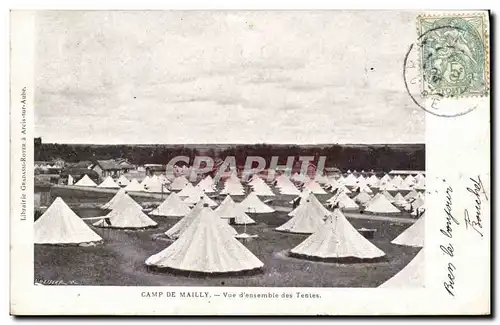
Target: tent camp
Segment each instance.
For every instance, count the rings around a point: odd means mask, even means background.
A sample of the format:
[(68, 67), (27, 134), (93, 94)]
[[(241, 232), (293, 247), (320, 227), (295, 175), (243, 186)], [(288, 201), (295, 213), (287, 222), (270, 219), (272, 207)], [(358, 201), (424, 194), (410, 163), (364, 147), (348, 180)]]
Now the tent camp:
[(346, 218), (340, 210), (337, 209), (325, 218), (325, 224), (320, 227), (310, 236), (297, 246), (291, 250), (290, 255), (310, 259), (315, 259), (337, 261), (377, 260), (385, 256), (385, 253), (374, 245), (357, 231)]
[(159, 178), (156, 175), (152, 177), (144, 184), (143, 182), (144, 190), (144, 191), (152, 193), (170, 193), (170, 192), (167, 188), (167, 184), (163, 184)]
[[(127, 193), (125, 189), (120, 189), (113, 197), (112, 199), (105, 204), (101, 206), (101, 209), (108, 210), (112, 210), (118, 206), (122, 204), (122, 201), (130, 199), (134, 201), (135, 202)], [(141, 205), (140, 205), (136, 202), (137, 208), (142, 209)], [(127, 196), (129, 198), (124, 198)]]
[(391, 242), (393, 244), (407, 246), (420, 247), (424, 247), (425, 233), (425, 212), (415, 223), (404, 231), (397, 237)]
[(421, 288), (425, 287), (425, 259), (424, 250), (422, 249), (417, 254), (401, 271), (389, 279), (378, 288), (392, 288), (396, 289), (405, 288)]
[(179, 191), (183, 189), (187, 184), (191, 184), (190, 183), (187, 178), (183, 175), (182, 176), (176, 177), (172, 182), (170, 185), (170, 190)]
[(109, 188), (116, 189), (120, 188), (120, 186), (114, 182), (114, 180), (110, 177), (112, 176), (107, 176), (103, 181), (103, 182), (96, 187), (101, 188)]
[(389, 201), (383, 194), (378, 193), (368, 204), (365, 210), (363, 210), (367, 213), (380, 214), (397, 214), (402, 212), (393, 205)]
[(299, 233), (310, 234), (315, 232), (320, 227), (324, 225), (325, 216), (330, 214), (331, 212), (325, 209), (317, 200), (313, 200), (314, 197), (312, 193), (307, 199), (303, 200), (299, 206), (289, 214), (294, 216), (284, 224), (277, 228), (276, 229), (277, 231), (294, 233)]
[(136, 179), (132, 179), (128, 185), (123, 189), (128, 192), (136, 192), (143, 191), (143, 187), (141, 185)]
[(275, 210), (261, 201), (256, 194), (252, 192), (240, 203), (240, 205), (245, 212), (250, 213), (271, 213), (275, 211)]
[(137, 229), (157, 226), (157, 223), (144, 214), (135, 201), (127, 195), (125, 195), (118, 205), (104, 218), (93, 224), (94, 226), (108, 228)]
[(191, 211), (189, 205), (180, 199), (176, 193), (171, 193), (164, 202), (163, 202), (154, 210), (149, 214), (155, 216), (174, 216), (179, 217), (184, 216)]
[(222, 219), (233, 219), (234, 224), (255, 224), (256, 222), (244, 212), (240, 205), (234, 202), (230, 195), (227, 195), (220, 205), (220, 206), (215, 209), (215, 213)]
[(79, 216), (74, 213), (60, 197), (57, 197), (49, 207), (34, 224), (34, 244), (75, 244), (100, 241), (103, 239), (91, 229)]
[(85, 174), (78, 182), (73, 185), (78, 186), (91, 187), (95, 187), (97, 186), (95, 182), (91, 180), (87, 174)]
[(118, 178), (117, 182), (119, 186), (125, 186), (129, 185), (130, 181), (123, 175), (122, 175)]
[[(322, 211), (323, 212), (320, 213), (325, 215), (331, 213), (329, 210), (324, 207), (313, 193), (308, 191), (304, 190), (299, 197), (300, 197), (301, 201), (299, 206), (303, 204), (308, 200)], [(298, 207), (292, 211), (287, 215), (289, 216), (295, 216), (296, 211)]]
[(204, 207), (190, 225), (174, 243), (162, 251), (150, 257), (145, 261), (146, 265), (161, 268), (166, 268), (175, 270), (211, 274), (235, 273), (263, 268), (263, 263), (232, 235), (228, 232), (226, 227), (231, 227), (219, 217), (210, 208)]

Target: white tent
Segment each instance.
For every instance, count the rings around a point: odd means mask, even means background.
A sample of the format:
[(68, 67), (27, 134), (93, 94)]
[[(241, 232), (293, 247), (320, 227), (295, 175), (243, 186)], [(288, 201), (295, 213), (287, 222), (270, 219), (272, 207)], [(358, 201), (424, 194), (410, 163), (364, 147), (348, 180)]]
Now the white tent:
[(72, 211), (60, 197), (57, 197), (49, 207), (34, 224), (34, 244), (77, 244), (81, 243), (101, 241), (103, 239), (97, 234), (77, 215)]
[(235, 203), (231, 196), (227, 195), (218, 208), (215, 209), (216, 214), (220, 217), (224, 219), (234, 219), (234, 224), (255, 224), (256, 222), (245, 213), (239, 204)]
[(379, 193), (369, 202), (365, 210), (365, 212), (377, 214), (393, 214), (400, 213), (400, 210), (398, 209), (393, 205), (389, 201), (385, 196)]
[(421, 288), (425, 287), (425, 259), (424, 250), (422, 249), (401, 271), (382, 284), (379, 288), (392, 288), (396, 289), (407, 288)]
[(336, 209), (333, 213), (326, 217), (325, 224), (320, 227), (310, 236), (297, 246), (291, 250), (291, 255), (308, 258), (321, 259), (333, 259), (337, 260), (348, 259), (371, 260), (383, 257), (385, 253), (374, 245), (357, 231), (346, 218), (340, 210)]
[(361, 205), (365, 205), (370, 201), (372, 197), (366, 192), (361, 192), (355, 197), (354, 198), (354, 202)]
[(181, 190), (188, 184), (190, 184), (190, 183), (187, 178), (183, 175), (175, 178), (170, 185), (170, 190), (180, 191)]
[(146, 192), (155, 193), (169, 193), (171, 192), (167, 189), (167, 185), (162, 183), (159, 178), (156, 175), (152, 177), (144, 184), (144, 189)]
[[(313, 193), (306, 190), (304, 190), (299, 197), (301, 199), (300, 204), (299, 206), (303, 204), (308, 200), (322, 211), (323, 212), (320, 213), (325, 215), (331, 213), (328, 209), (325, 208)], [(299, 208), (297, 207), (287, 215), (292, 217), (295, 216), (296, 211)]]
[(240, 203), (241, 208), (242, 206), (243, 211), (251, 213), (271, 213), (275, 211), (275, 210), (261, 201), (256, 194), (252, 192)]
[(317, 173), (314, 179), (317, 183), (322, 184), (328, 184), (329, 182), (329, 180), (327, 176), (319, 174), (320, 173)]
[(378, 187), (380, 183), (380, 181), (377, 177), (376, 175), (373, 175), (367, 179), (367, 184), (371, 187)]
[(188, 228), (191, 223), (198, 215), (202, 209), (204, 204), (202, 199), (200, 200), (186, 215), (169, 229), (165, 232), (165, 235), (170, 238), (175, 239), (176, 239)]
[(298, 195), (301, 193), (300, 192), (290, 179), (283, 175), (280, 175), (280, 176), (276, 178), (276, 186), (281, 194), (286, 195)]
[(218, 204), (207, 196), (207, 195), (200, 190), (199, 189), (200, 193), (194, 193), (190, 196), (188, 198), (184, 199), (184, 202), (189, 205), (193, 206), (201, 200), (207, 204), (208, 204), (208, 206), (212, 208), (217, 206)]
[(126, 186), (130, 184), (130, 181), (123, 175), (121, 175), (118, 179), (117, 181), (118, 185), (122, 186)]
[(252, 179), (249, 183), (254, 193), (260, 196), (275, 196), (275, 195), (269, 186), (259, 177), (255, 175)]
[(140, 209), (142, 209), (141, 205), (140, 205), (128, 195), (125, 189), (120, 189), (113, 197), (112, 199), (105, 204), (101, 206), (101, 209), (110, 210), (112, 210), (118, 206), (122, 204), (123, 201), (129, 201), (129, 199), (136, 203), (137, 207)]
[(215, 193), (216, 191), (216, 190), (212, 177), (209, 175), (208, 175), (200, 181), (196, 186), (196, 187), (200, 188), (206, 193)]
[(305, 175), (301, 173), (295, 173), (291, 178), (294, 182), (301, 183), (305, 183), (310, 181), (311, 180), (308, 175)]
[(107, 176), (103, 181), (103, 182), (96, 187), (101, 188), (109, 188), (116, 189), (120, 188), (120, 186), (114, 182), (114, 181), (111, 176)]
[(315, 195), (311, 194), (307, 199), (303, 200), (299, 206), (288, 215), (294, 216), (284, 224), (277, 228), (276, 230), (285, 232), (296, 233), (303, 233), (310, 234), (315, 232), (320, 227), (324, 225), (325, 216), (330, 214), (331, 212), (325, 209), (318, 201), (313, 199)]
[(208, 273), (210, 274), (239, 272), (263, 268), (263, 263), (232, 235), (226, 230), (229, 225), (222, 220), (209, 208), (203, 208), (195, 219), (180, 237), (172, 244), (162, 251), (150, 257), (145, 261), (146, 265), (192, 272)]
[(391, 203), (395, 201), (393, 196), (386, 190), (385, 190), (381, 192), (384, 197), (390, 202), (391, 202)]
[(312, 193), (317, 194), (327, 194), (327, 192), (323, 189), (319, 183), (313, 180), (310, 180), (304, 184), (304, 189), (310, 190)]
[(420, 247), (424, 247), (425, 233), (425, 212), (415, 223), (404, 231), (397, 237), (391, 242), (393, 244), (407, 246)]
[(224, 183), (224, 187), (220, 194), (237, 195), (244, 195), (245, 193), (243, 185), (242, 185), (237, 176), (236, 176), (233, 172), (230, 177), (226, 179)]
[(136, 179), (132, 179), (128, 185), (123, 189), (128, 192), (136, 192), (143, 191), (143, 187)]
[(350, 186), (352, 187), (356, 186), (358, 180), (357, 179), (354, 175), (355, 174), (350, 174), (345, 178), (344, 183), (346, 186)]
[(404, 198), (401, 193), (398, 192), (394, 197), (394, 201), (393, 203), (398, 206), (404, 206), (408, 205), (408, 203)]
[(336, 194), (341, 192), (347, 194), (353, 193), (345, 186), (343, 185), (339, 185), (335, 188), (333, 188), (332, 187), (331, 192), (337, 193)]
[(126, 195), (114, 209), (110, 213), (105, 216), (107, 217), (94, 223), (94, 226), (110, 228), (114, 228), (137, 229), (157, 226), (157, 223), (144, 214), (135, 201), (127, 195)]
[(414, 188), (418, 190), (423, 190), (421, 191), (425, 190), (426, 186), (425, 185), (425, 178), (418, 180), (414, 186)]
[(404, 180), (402, 184), (406, 186), (406, 187), (410, 187), (414, 185), (416, 182), (415, 178), (411, 175), (408, 175)]
[(97, 186), (95, 182), (90, 179), (86, 173), (78, 182), (73, 185), (77, 186), (94, 187), (96, 187)]
[(187, 197), (191, 196), (194, 194), (200, 195), (200, 191), (203, 192), (201, 188), (196, 188), (190, 183), (188, 183), (182, 190), (177, 193), (178, 196), (182, 198), (183, 196), (184, 198)]
[(419, 193), (417, 191), (413, 190), (409, 192), (404, 198), (408, 201), (417, 197)]
[(333, 206), (337, 203), (339, 204), (339, 208), (343, 209), (344, 210), (354, 210), (359, 209), (359, 206), (348, 196), (344, 193), (339, 193), (341, 194), (336, 194), (334, 195), (327, 201), (328, 205)]
[(74, 181), (73, 177), (70, 175), (68, 175), (68, 178), (67, 185), (73, 185)]
[(357, 190), (355, 191), (361, 192), (365, 192), (370, 194), (374, 193), (373, 192), (368, 185), (364, 184), (358, 184)]
[(158, 216), (174, 216), (179, 217), (184, 216), (191, 211), (189, 205), (180, 199), (178, 195), (174, 192), (169, 195), (165, 201), (160, 204), (157, 208), (150, 213), (151, 215)]
[(391, 176), (390, 176), (387, 174), (386, 174), (380, 179), (381, 183), (385, 183), (384, 184), (390, 181), (391, 181)]

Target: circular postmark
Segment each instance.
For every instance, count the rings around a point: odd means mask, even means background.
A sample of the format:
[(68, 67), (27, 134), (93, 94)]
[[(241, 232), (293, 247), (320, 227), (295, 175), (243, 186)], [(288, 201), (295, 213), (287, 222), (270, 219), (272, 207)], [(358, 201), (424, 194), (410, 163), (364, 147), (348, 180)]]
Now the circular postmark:
[(421, 34), (415, 43), (411, 44), (404, 58), (403, 76), (406, 89), (412, 100), (415, 104), (427, 112), (437, 116), (446, 117), (455, 117), (464, 115), (472, 111), (478, 106), (477, 98), (486, 95), (488, 90), (486, 79), (485, 51), (482, 37), (470, 22), (461, 18), (451, 17), (444, 18), (421, 22), (425, 26), (421, 27)]

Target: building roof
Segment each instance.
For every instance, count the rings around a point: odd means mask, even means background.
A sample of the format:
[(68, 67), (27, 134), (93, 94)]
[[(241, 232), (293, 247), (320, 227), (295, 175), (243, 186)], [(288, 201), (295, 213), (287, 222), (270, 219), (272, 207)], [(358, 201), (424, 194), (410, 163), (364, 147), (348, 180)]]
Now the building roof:
[(425, 171), (406, 170), (405, 170), (393, 170), (388, 173), (391, 175), (412, 175), (421, 174), (425, 175)]

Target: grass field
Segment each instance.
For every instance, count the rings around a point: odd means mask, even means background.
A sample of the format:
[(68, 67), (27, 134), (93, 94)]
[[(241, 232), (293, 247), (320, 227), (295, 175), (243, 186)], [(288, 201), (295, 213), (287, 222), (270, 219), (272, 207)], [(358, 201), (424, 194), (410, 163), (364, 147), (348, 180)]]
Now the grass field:
[[(357, 228), (376, 228), (375, 238), (370, 240), (387, 254), (387, 261), (374, 263), (342, 264), (315, 262), (288, 257), (287, 252), (308, 236), (275, 232), (274, 228), (289, 220), (286, 212), (276, 212), (271, 214), (259, 214), (251, 216), (257, 221), (257, 225), (247, 227), (246, 233), (259, 235), (254, 241), (244, 243), (265, 265), (262, 273), (250, 276), (214, 277), (192, 277), (147, 270), (144, 262), (147, 258), (167, 247), (170, 243), (164, 240), (156, 239), (155, 235), (164, 232), (179, 219), (153, 217), (159, 224), (158, 228), (139, 231), (130, 231), (96, 228), (92, 228), (105, 240), (102, 245), (91, 247), (35, 245), (34, 267), (35, 271), (35, 281), (44, 282), (56, 281), (59, 283), (81, 285), (176, 286), (230, 286), (307, 287), (376, 287), (401, 270), (416, 254), (421, 249), (394, 245), (389, 242), (412, 224), (373, 220), (350, 218), (351, 223)], [(82, 217), (88, 217), (106, 214), (98, 209), (75, 209), (76, 213)], [(243, 226), (236, 226), (237, 232), (243, 232)], [(102, 198), (103, 204), (107, 198)]]

